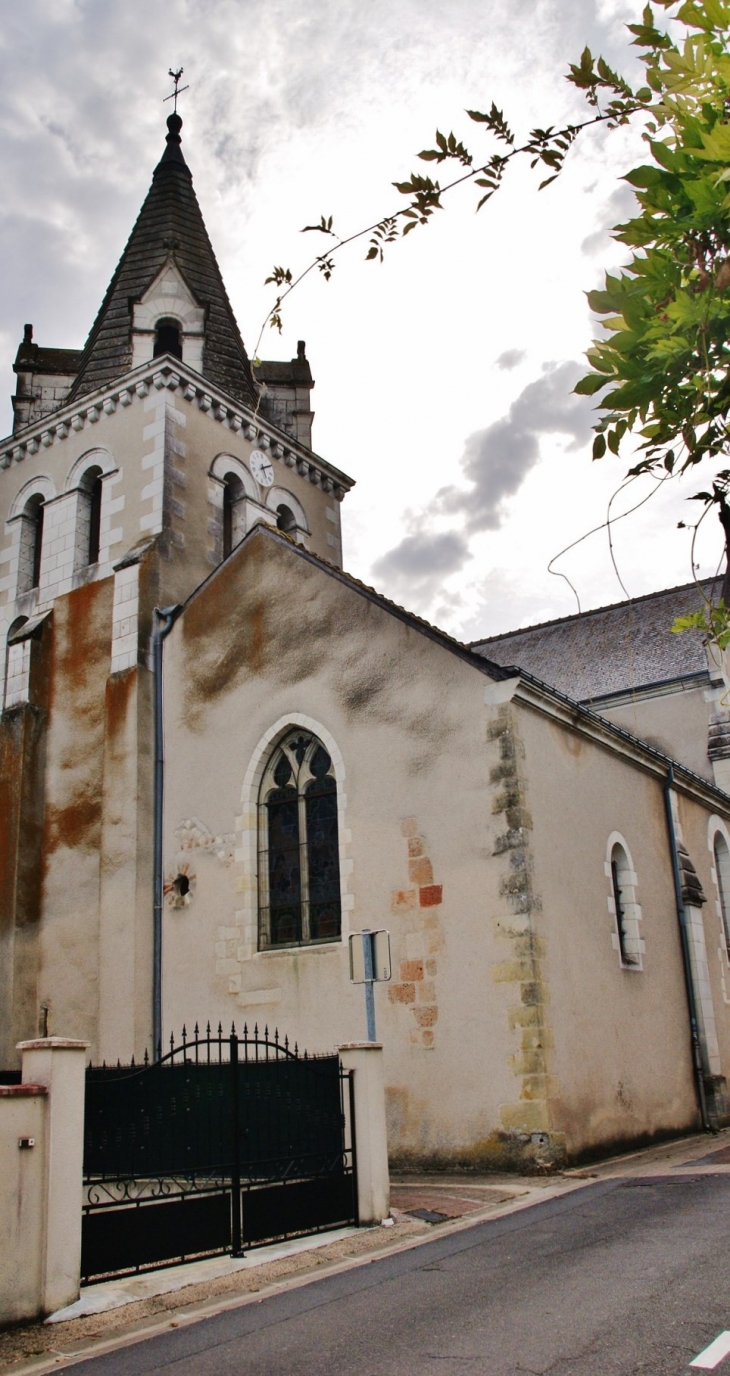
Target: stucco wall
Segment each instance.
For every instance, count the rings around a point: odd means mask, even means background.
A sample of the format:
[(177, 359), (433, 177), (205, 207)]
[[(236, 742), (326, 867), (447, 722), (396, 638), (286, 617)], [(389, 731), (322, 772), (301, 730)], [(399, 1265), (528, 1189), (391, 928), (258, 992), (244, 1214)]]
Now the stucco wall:
[[(520, 717), (534, 826), (531, 837), (535, 887), (542, 903), (538, 923), (545, 942), (545, 972), (554, 1045), (548, 1057), (556, 1080), (551, 1105), (552, 1119), (573, 1150), (694, 1125), (697, 1115), (690, 1056), (690, 1041), (670, 854), (661, 784), (610, 752), (526, 711)], [(609, 837), (622, 836), (638, 879), (637, 896), (641, 909), (642, 968), (622, 968), (615, 935), (616, 919), (610, 908), (611, 881), (606, 872)]]
[[(363, 1035), (363, 992), (349, 984), (345, 943), (265, 952), (256, 951), (256, 803), (258, 779), (277, 732), (292, 724), (318, 731), (336, 763), (340, 806), (343, 932), (387, 925), (392, 938), (394, 981), (376, 989), (378, 1032), (384, 1043), (391, 1151), (398, 1157), (483, 1164), (539, 1144), (544, 1131), (574, 1152), (626, 1136), (676, 1129), (695, 1122), (684, 999), (660, 789), (630, 763), (515, 704), (507, 709), (484, 703), (485, 674), (266, 535), (252, 538), (191, 603), (166, 643), (166, 752), (165, 871), (169, 882), (182, 867), (193, 883), (190, 903), (164, 914), (164, 1035), (200, 1020), (270, 1025), (316, 1052)], [(619, 971), (609, 929), (606, 842), (615, 828), (637, 838), (635, 859), (646, 904), (647, 961), (642, 973)]]
[(690, 690), (626, 702), (618, 706), (604, 704), (596, 708), (603, 716), (683, 763), (704, 778), (714, 782), (712, 767), (707, 753), (709, 720), (713, 708), (705, 699), (706, 688), (696, 687)]

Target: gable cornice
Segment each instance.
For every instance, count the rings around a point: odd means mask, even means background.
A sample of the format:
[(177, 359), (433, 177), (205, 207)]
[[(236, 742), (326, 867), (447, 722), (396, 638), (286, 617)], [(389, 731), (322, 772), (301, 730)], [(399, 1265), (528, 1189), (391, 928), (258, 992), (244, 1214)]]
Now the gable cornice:
[(340, 501), (354, 485), (354, 480), (264, 418), (235, 400), (180, 361), (165, 354), (126, 373), (111, 386), (90, 393), (0, 442), (0, 467), (5, 469), (67, 438), (70, 433), (93, 427), (104, 414), (113, 414), (119, 406), (125, 407), (136, 404), (154, 390), (168, 390), (193, 404), (220, 424), (226, 430), (257, 443), (273, 457)]

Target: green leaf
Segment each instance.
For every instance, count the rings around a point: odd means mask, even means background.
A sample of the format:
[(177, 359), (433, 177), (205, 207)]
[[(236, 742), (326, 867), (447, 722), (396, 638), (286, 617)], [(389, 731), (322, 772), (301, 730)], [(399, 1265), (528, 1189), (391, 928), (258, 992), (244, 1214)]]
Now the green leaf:
[(580, 395), (591, 396), (605, 386), (610, 379), (608, 377), (599, 375), (595, 373), (590, 373), (578, 380), (573, 389), (574, 393)]

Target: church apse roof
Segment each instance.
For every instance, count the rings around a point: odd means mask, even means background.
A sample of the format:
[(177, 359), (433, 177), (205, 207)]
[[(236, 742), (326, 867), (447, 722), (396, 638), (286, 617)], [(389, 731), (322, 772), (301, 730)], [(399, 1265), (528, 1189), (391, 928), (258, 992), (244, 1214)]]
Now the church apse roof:
[(175, 113), (168, 118), (167, 146), (153, 174), (153, 181), (109, 286), (81, 356), (78, 372), (69, 397), (69, 401), (110, 384), (132, 368), (132, 309), (169, 260), (173, 260), (189, 288), (206, 313), (202, 373), (206, 379), (246, 405), (256, 405), (257, 391), (250, 365), (196, 197), (191, 175), (180, 146), (181, 117)]
[(702, 592), (711, 596), (715, 580), (707, 580), (699, 586), (693, 583), (472, 642), (471, 649), (504, 665), (516, 665), (574, 699), (585, 702), (627, 690), (665, 683), (708, 671), (703, 632), (693, 630), (674, 635), (671, 628), (675, 618), (698, 610), (702, 604)]

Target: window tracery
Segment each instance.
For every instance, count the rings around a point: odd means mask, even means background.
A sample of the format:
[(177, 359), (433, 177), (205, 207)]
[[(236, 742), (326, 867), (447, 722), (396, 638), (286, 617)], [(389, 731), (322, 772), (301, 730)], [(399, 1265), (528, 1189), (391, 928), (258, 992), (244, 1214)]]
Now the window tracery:
[(341, 905), (336, 782), (331, 757), (316, 736), (296, 728), (288, 733), (273, 750), (264, 774), (259, 795), (259, 949), (335, 940), (341, 933)]

